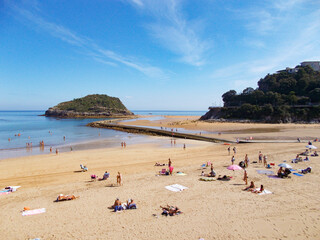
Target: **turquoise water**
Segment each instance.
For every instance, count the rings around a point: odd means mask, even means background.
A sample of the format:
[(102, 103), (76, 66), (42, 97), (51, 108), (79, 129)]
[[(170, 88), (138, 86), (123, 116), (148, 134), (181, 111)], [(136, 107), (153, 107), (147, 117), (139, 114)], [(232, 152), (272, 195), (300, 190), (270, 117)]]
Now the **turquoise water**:
[[(58, 148), (60, 152), (72, 150), (95, 148), (116, 146), (122, 141), (130, 142), (134, 138), (134, 143), (145, 141), (146, 137), (108, 129), (100, 129), (88, 127), (85, 124), (104, 119), (59, 119), (50, 117), (40, 116), (45, 111), (0, 111), (0, 159), (37, 154), (48, 153), (50, 148)], [(138, 110), (133, 112), (137, 115), (188, 115), (199, 116), (205, 113), (200, 111), (162, 111)], [(44, 141), (45, 146), (44, 149), (40, 149), (39, 144), (40, 141)], [(26, 143), (32, 143), (33, 148), (26, 148)], [(157, 119), (162, 117), (151, 117)]]

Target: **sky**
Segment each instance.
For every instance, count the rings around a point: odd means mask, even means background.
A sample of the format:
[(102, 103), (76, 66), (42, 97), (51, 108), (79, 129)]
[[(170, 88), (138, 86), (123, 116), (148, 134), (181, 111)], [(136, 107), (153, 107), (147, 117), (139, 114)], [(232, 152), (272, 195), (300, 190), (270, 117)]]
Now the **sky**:
[(0, 0), (0, 110), (45, 110), (62, 102), (92, 94), (105, 94), (119, 98), (129, 110), (195, 110), (206, 111), (208, 107), (222, 105), (221, 95), (232, 89), (240, 93), (247, 87), (257, 88), (257, 82), (268, 74), (287, 67), (294, 67), (303, 61), (312, 60), (320, 60), (320, 0), (314, 0), (161, 0), (29, 0)]

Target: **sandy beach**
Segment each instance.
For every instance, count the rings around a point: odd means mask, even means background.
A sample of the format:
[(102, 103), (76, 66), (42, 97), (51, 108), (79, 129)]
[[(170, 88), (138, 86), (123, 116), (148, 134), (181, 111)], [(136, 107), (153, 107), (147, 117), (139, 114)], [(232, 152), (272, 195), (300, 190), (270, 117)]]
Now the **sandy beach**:
[[(231, 144), (231, 149), (236, 145), (237, 151), (235, 156), (237, 165), (248, 154), (251, 164), (247, 169), (249, 181), (254, 181), (257, 187), (262, 185), (274, 194), (259, 195), (244, 191), (243, 170), (231, 171), (226, 168), (231, 164), (226, 145), (180, 139), (176, 139), (176, 145), (171, 145), (171, 138), (145, 136), (150, 139), (149, 143), (128, 144), (126, 148), (117, 147), (86, 150), (0, 160), (0, 189), (9, 186), (22, 186), (17, 191), (6, 195), (0, 195), (0, 229), (2, 233), (1, 239), (149, 239), (270, 239), (320, 239), (320, 233), (320, 184), (320, 157), (310, 157), (310, 161), (291, 163), (296, 154), (304, 151), (307, 141), (320, 136), (320, 124), (254, 124), (198, 122), (195, 117), (171, 116), (157, 121), (139, 120), (126, 122), (127, 125), (148, 126), (160, 126), (168, 128), (183, 128), (187, 130), (195, 130), (207, 135), (232, 140), (251, 137), (258, 140), (274, 140), (269, 143)], [(257, 160), (259, 151), (266, 155), (269, 163), (276, 163), (272, 170), (276, 174), (278, 169), (277, 165), (286, 161), (295, 169), (303, 169), (311, 165), (312, 172), (302, 176), (290, 174), (291, 178), (285, 179), (270, 178), (262, 174), (258, 174), (257, 170), (265, 169), (261, 163), (251, 163)], [(199, 181), (201, 172), (209, 173), (210, 167), (202, 170), (201, 165), (210, 161), (218, 175), (229, 175), (233, 178), (229, 181)], [(115, 212), (108, 208), (113, 204), (116, 198), (125, 201), (132, 197), (137, 204), (138, 209)], [(168, 163), (170, 157), (174, 170), (173, 176), (157, 176), (162, 167), (153, 166), (156, 162)], [(183, 213), (176, 216), (162, 216), (160, 205), (177, 205)], [(25, 206), (33, 209), (46, 208), (46, 213), (30, 216), (22, 216), (21, 212)], [(81, 197), (72, 201), (54, 202), (59, 194), (73, 194)], [(189, 188), (181, 192), (171, 192), (164, 187), (172, 184), (180, 184)], [(110, 173), (110, 179), (103, 181), (91, 181), (90, 175), (95, 174), (101, 177), (106, 170)], [(119, 170), (123, 176), (123, 186), (116, 186), (116, 175)], [(79, 164), (84, 164), (90, 169), (86, 172), (81, 172)], [(295, 140), (299, 136), (304, 142), (280, 142), (287, 140)], [(185, 172), (185, 176), (175, 175), (177, 171)], [(314, 145), (319, 148), (320, 143), (315, 141)], [(182, 144), (186, 144), (185, 151)]]

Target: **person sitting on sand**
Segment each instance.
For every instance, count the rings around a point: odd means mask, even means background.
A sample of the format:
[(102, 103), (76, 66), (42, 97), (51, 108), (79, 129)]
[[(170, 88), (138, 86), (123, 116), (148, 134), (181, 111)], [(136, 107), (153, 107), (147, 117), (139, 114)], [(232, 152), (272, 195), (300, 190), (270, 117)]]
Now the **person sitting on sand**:
[(264, 187), (262, 184), (259, 190), (255, 190), (251, 191), (254, 193), (262, 193), (264, 191)]
[(116, 199), (113, 206), (112, 207), (116, 213), (116, 211), (119, 211), (123, 210), (122, 204), (120, 200), (118, 199), (120, 198), (116, 198)]
[(111, 174), (106, 171), (103, 176), (103, 177), (98, 179), (99, 181), (106, 180), (109, 178), (110, 175)]
[(208, 175), (208, 177), (215, 177), (216, 176), (216, 172), (212, 169)]
[(136, 209), (136, 204), (133, 199), (128, 199), (127, 204), (127, 209)]
[(284, 176), (284, 171), (282, 167), (280, 167), (277, 173), (277, 176), (281, 178), (285, 177)]
[(74, 196), (75, 195), (65, 195), (61, 194), (57, 197), (56, 201), (62, 201), (69, 200), (73, 200), (77, 198), (79, 198)]
[(319, 155), (316, 150), (313, 154), (310, 155), (313, 156), (319, 156)]
[(252, 180), (250, 185), (251, 186), (249, 186), (242, 190), (245, 191), (251, 191), (255, 189), (255, 186), (253, 181)]
[(205, 174), (203, 170), (201, 173), (201, 176), (205, 176)]

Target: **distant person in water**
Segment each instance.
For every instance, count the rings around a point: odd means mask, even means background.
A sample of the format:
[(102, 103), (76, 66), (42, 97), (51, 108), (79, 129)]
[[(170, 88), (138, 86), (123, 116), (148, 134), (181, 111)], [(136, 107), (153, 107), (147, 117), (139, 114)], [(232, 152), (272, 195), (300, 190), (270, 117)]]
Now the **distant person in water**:
[(64, 142), (66, 139), (66, 137), (64, 135), (63, 138)]

